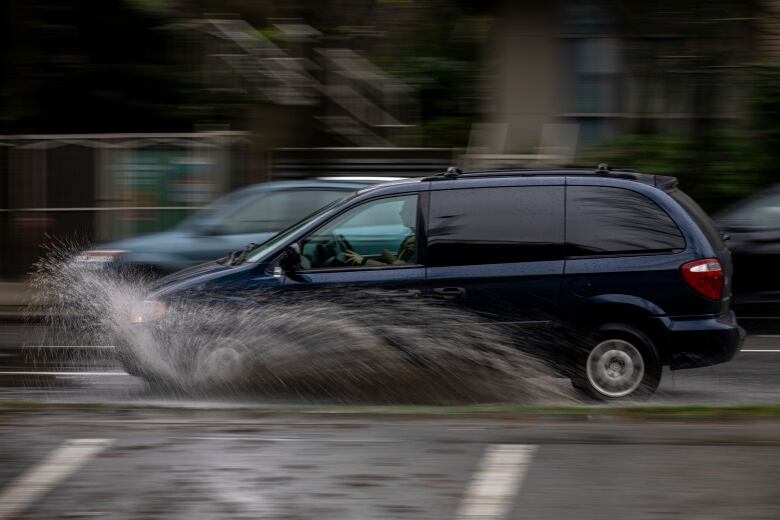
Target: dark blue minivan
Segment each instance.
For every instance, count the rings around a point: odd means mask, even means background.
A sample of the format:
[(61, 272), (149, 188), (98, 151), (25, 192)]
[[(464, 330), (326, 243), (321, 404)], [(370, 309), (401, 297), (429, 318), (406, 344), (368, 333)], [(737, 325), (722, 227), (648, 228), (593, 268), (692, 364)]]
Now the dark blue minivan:
[(213, 297), (247, 290), (300, 291), (353, 291), (366, 288), (389, 298), (432, 298), (455, 305), (518, 333), (518, 345), (529, 349), (572, 380), (575, 387), (600, 401), (651, 396), (659, 384), (663, 365), (675, 369), (705, 366), (730, 360), (740, 348), (744, 335), (729, 307), (732, 268), (729, 252), (706, 214), (677, 187), (676, 179), (601, 166), (596, 170), (523, 170), (462, 173), (452, 168), (442, 175), (370, 186), (334, 203), (261, 244), (238, 255), (174, 274), (160, 281), (149, 296), (149, 316), (142, 311), (133, 321), (142, 322), (164, 318), (165, 309), (179, 298)]

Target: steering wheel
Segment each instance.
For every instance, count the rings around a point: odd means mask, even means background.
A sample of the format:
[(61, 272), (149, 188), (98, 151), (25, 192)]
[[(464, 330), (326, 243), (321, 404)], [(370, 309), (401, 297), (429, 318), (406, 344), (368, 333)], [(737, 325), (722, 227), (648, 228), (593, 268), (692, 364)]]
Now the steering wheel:
[(340, 234), (333, 234), (332, 242), (333, 246), (328, 248), (332, 254), (331, 256), (325, 259), (322, 263), (322, 265), (327, 267), (336, 266), (342, 266), (347, 264), (347, 257), (343, 254), (347, 251), (353, 251), (354, 249), (346, 238)]
[(341, 252), (350, 251), (354, 251), (354, 249), (346, 238), (343, 234), (334, 234), (335, 241), (338, 245)]

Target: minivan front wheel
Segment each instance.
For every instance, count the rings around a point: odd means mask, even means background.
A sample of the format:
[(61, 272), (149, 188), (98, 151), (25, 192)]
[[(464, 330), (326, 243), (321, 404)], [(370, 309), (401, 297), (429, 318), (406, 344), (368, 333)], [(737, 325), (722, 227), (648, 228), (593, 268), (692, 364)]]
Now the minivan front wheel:
[(628, 325), (609, 324), (601, 327), (581, 355), (573, 381), (575, 386), (592, 398), (603, 401), (611, 401), (625, 399), (645, 399), (652, 395), (660, 384), (661, 364), (652, 341), (640, 331)]

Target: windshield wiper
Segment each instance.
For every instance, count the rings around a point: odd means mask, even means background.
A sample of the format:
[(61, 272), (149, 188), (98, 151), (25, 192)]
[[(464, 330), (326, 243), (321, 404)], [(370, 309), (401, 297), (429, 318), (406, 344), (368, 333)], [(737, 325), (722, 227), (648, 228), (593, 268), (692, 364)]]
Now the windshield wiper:
[(238, 265), (244, 261), (246, 257), (249, 252), (257, 247), (257, 243), (250, 243), (242, 249), (231, 252), (228, 256), (218, 259), (217, 262), (224, 265), (228, 265), (233, 266)]

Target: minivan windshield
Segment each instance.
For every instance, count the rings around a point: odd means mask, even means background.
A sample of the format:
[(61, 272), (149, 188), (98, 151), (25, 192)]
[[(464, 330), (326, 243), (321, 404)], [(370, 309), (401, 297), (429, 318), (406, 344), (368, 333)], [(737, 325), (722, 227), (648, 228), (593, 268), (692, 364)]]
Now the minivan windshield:
[(311, 229), (317, 225), (325, 216), (333, 210), (342, 206), (350, 200), (353, 196), (348, 196), (336, 200), (318, 210), (260, 244), (248, 253), (246, 257), (246, 262), (262, 262), (267, 260), (269, 256), (283, 243), (291, 237), (301, 231)]

